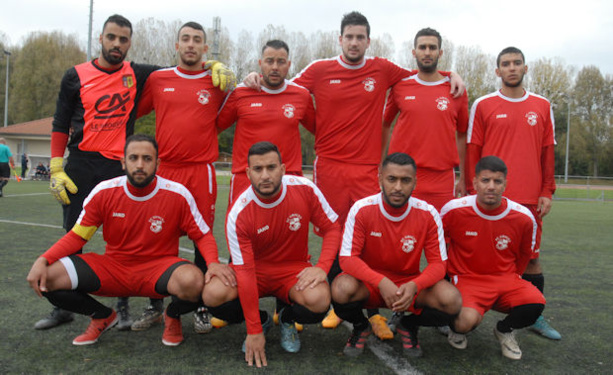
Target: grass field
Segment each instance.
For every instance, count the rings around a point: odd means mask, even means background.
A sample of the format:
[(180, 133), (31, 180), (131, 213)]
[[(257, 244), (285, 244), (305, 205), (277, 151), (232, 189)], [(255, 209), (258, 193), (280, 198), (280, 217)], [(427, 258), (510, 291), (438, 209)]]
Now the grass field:
[[(47, 192), (47, 182), (30, 181), (12, 182), (5, 188), (5, 197), (0, 199), (1, 306), (0, 327), (0, 373), (63, 373), (91, 373), (98, 374), (133, 373), (146, 374), (169, 373), (246, 374), (250, 373), (299, 374), (377, 374), (410, 373), (447, 374), (480, 373), (495, 374), (598, 374), (613, 373), (613, 324), (609, 316), (613, 311), (613, 229), (613, 203), (556, 201), (552, 211), (545, 221), (542, 261), (546, 277), (546, 295), (548, 302), (544, 315), (564, 335), (560, 342), (549, 341), (525, 330), (517, 334), (525, 357), (520, 361), (511, 361), (501, 356), (499, 345), (491, 331), (500, 314), (490, 311), (481, 327), (468, 336), (470, 346), (464, 351), (454, 350), (435, 330), (426, 328), (420, 331), (420, 340), (426, 357), (416, 360), (401, 359), (399, 338), (376, 345), (377, 355), (368, 349), (361, 358), (350, 360), (342, 356), (342, 348), (349, 333), (343, 326), (329, 332), (316, 325), (308, 326), (301, 335), (302, 351), (294, 355), (286, 353), (278, 346), (279, 330), (274, 328), (268, 335), (267, 355), (270, 365), (265, 369), (249, 369), (244, 362), (240, 348), (245, 332), (244, 324), (224, 328), (205, 335), (196, 335), (192, 329), (192, 316), (182, 318), (186, 341), (177, 348), (166, 348), (161, 342), (161, 325), (144, 332), (108, 331), (95, 346), (75, 347), (70, 341), (85, 329), (89, 320), (78, 315), (74, 322), (49, 331), (34, 331), (33, 323), (51, 310), (45, 299), (38, 299), (24, 281), (32, 262), (62, 235), (60, 208)], [(217, 219), (214, 231), (223, 257), (227, 255), (223, 230), (223, 217), (227, 200), (227, 178), (220, 182)], [(101, 251), (104, 245), (101, 236), (95, 235), (85, 251)], [(137, 316), (146, 303), (145, 298), (132, 298), (132, 316)], [(312, 247), (315, 257), (320, 242), (315, 238)], [(271, 300), (264, 299), (262, 304), (271, 310)], [(192, 249), (189, 241), (184, 240), (181, 246)], [(110, 306), (115, 299), (101, 299)], [(192, 254), (183, 253), (190, 260)]]

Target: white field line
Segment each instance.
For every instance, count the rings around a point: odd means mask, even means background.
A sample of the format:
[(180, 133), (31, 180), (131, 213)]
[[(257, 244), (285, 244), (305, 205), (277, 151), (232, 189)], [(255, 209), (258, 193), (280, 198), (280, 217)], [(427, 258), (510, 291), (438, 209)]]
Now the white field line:
[[(388, 344), (376, 338), (373, 333), (368, 339), (366, 347), (382, 361), (384, 365), (392, 370), (395, 374), (402, 375), (421, 375), (422, 373), (418, 370), (412, 367), (410, 363)], [(353, 328), (351, 324), (346, 321), (341, 324), (351, 332)]]

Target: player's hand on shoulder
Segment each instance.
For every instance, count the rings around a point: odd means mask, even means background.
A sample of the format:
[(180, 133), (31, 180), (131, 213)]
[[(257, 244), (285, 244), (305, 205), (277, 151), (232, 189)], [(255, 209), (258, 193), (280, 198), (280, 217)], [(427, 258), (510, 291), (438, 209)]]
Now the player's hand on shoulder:
[(461, 76), (457, 73), (453, 72), (450, 77), (451, 90), (450, 92), (454, 98), (458, 98), (462, 96), (466, 89), (466, 86)]
[(233, 90), (236, 86), (236, 77), (234, 72), (228, 67), (224, 64), (219, 61), (215, 60), (207, 60), (203, 67), (206, 70), (211, 70), (211, 74), (213, 85), (217, 87), (223, 91)]
[(245, 78), (243, 81), (243, 84), (252, 89), (254, 89), (258, 91), (261, 91), (261, 79), (260, 74), (259, 74), (255, 72), (250, 72)]
[(297, 276), (298, 280), (295, 286), (296, 290), (300, 291), (305, 289), (309, 287), (314, 288), (319, 284), (326, 281), (327, 276), (325, 270), (315, 266), (304, 268)]
[(31, 268), (26, 278), (30, 286), (39, 297), (42, 297), (42, 293), (47, 291), (46, 285), (47, 271), (47, 267), (48, 263), (46, 259), (40, 256), (34, 263)]
[(381, 295), (385, 302), (387, 307), (391, 309), (393, 305), (399, 298), (397, 294), (398, 286), (394, 283), (388, 278), (384, 277), (381, 281), (378, 286)]
[(267, 366), (267, 362), (265, 352), (265, 344), (266, 340), (263, 332), (261, 333), (252, 335), (248, 334), (245, 343), (245, 359), (249, 366), (253, 366), (254, 361), (258, 368), (263, 366)]
[(401, 285), (397, 292), (398, 297), (399, 297), (397, 301), (392, 305), (392, 310), (396, 312), (407, 311), (412, 303), (415, 296), (417, 292), (417, 285), (411, 281)]
[(213, 276), (219, 277), (223, 284), (227, 286), (236, 287), (237, 283), (236, 280), (236, 276), (234, 270), (231, 266), (225, 264), (215, 263), (210, 263), (208, 267), (205, 277), (205, 283), (209, 283)]

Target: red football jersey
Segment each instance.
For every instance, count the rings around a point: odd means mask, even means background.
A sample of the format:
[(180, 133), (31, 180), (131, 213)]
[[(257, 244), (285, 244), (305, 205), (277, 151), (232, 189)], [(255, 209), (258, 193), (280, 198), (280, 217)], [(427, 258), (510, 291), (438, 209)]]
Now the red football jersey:
[(311, 132), (315, 132), (315, 114), (312, 97), (306, 89), (287, 80), (283, 87), (276, 90), (271, 90), (265, 87), (259, 92), (241, 84), (226, 98), (217, 118), (217, 126), (219, 130), (225, 130), (236, 122), (236, 126), (233, 144), (232, 167), (232, 173), (238, 173), (245, 172), (247, 165), (247, 157), (249, 149), (253, 144), (262, 141), (269, 141), (278, 147), (287, 171), (293, 174), (302, 174), (302, 158), (300, 134), (298, 125), (300, 123)]
[[(480, 156), (475, 158), (467, 157), (467, 176), (474, 176), (474, 165), (472, 160), (478, 161), (482, 156), (494, 155), (502, 159), (508, 167), (508, 183), (504, 194), (512, 200), (525, 204), (536, 204), (543, 188), (543, 169), (542, 158), (543, 148), (555, 144), (554, 132), (555, 128), (553, 115), (550, 103), (546, 98), (526, 91), (523, 97), (516, 99), (507, 97), (497, 91), (476, 100), (471, 109), (467, 137), (467, 143), (482, 147)], [(552, 190), (555, 190), (555, 180), (551, 177)], [(466, 184), (473, 184), (468, 179)]]
[(401, 112), (394, 127), (390, 142), (388, 153), (401, 152), (411, 155), (419, 168), (426, 168), (436, 170), (449, 170), (460, 164), (456, 142), (456, 132), (466, 133), (468, 124), (468, 99), (466, 90), (462, 96), (456, 99), (450, 93), (450, 80), (448, 76), (438, 82), (427, 82), (420, 79), (416, 74), (394, 85), (388, 99), (385, 110), (384, 119), (391, 124), (399, 111)]
[[(443, 278), (445, 274), (445, 262), (447, 258), (443, 228), (440, 218), (435, 208), (424, 201), (411, 197), (403, 208), (394, 208), (385, 203), (381, 193), (361, 199), (354, 204), (346, 220), (339, 260), (343, 271), (376, 288), (384, 277), (391, 275), (407, 276), (418, 275), (414, 280), (419, 290), (430, 287)], [(420, 262), (422, 250), (428, 262), (427, 268), (420, 272)]]
[(172, 163), (182, 162), (195, 163), (214, 163), (218, 157), (218, 147), (217, 132), (215, 126), (216, 117), (225, 97), (225, 93), (213, 85), (210, 71), (191, 72), (183, 70), (179, 67), (160, 69), (152, 73), (147, 80), (143, 94), (138, 105), (138, 117), (155, 110), (156, 116), (156, 139), (159, 145), (159, 157), (163, 162)]
[(514, 273), (521, 275), (525, 269), (534, 249), (537, 228), (535, 219), (527, 208), (511, 200), (504, 198), (500, 207), (491, 211), (485, 211), (478, 206), (475, 195), (455, 199), (446, 204), (441, 211), (441, 216), (449, 248), (448, 275), (490, 275)]
[(365, 57), (361, 64), (354, 65), (348, 64), (339, 57), (314, 61), (292, 80), (296, 83), (305, 87), (314, 95), (316, 110), (315, 150), (318, 156), (347, 163), (378, 165), (381, 159), (382, 119), (387, 90), (397, 82), (413, 73), (383, 58), (375, 57)]
[[(207, 263), (218, 262), (217, 247), (208, 245), (216, 243), (205, 236), (212, 236), (211, 231), (203, 219), (190, 192), (181, 184), (159, 177), (147, 187), (139, 189), (128, 184), (126, 175), (101, 182), (95, 187), (84, 202), (82, 211), (77, 222), (81, 227), (99, 227), (103, 224), (103, 237), (106, 243), (105, 254), (116, 258), (143, 259), (157, 258), (163, 256), (178, 256), (179, 237), (186, 234), (200, 246)], [(62, 256), (72, 254), (71, 249), (61, 249), (65, 254), (59, 254), (58, 249), (53, 247), (43, 255), (51, 263)]]
[(338, 216), (331, 208), (318, 188), (309, 180), (302, 177), (287, 175), (283, 177), (281, 190), (278, 196), (269, 201), (260, 200), (251, 187), (244, 191), (235, 202), (227, 216), (226, 223), (226, 231), (227, 241), (237, 278), (239, 296), (244, 312), (248, 333), (257, 333), (262, 330), (258, 310), (258, 292), (255, 269), (260, 265), (273, 266), (277, 264), (296, 262), (305, 262), (309, 260), (308, 248), (309, 222), (318, 227), (323, 235), (322, 249), (317, 266), (328, 272), (337, 253), (340, 239), (340, 228), (337, 222)]

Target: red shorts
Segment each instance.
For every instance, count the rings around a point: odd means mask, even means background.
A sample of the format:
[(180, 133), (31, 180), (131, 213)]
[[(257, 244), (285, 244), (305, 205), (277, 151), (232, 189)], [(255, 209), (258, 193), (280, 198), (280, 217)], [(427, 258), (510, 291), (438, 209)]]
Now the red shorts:
[(531, 283), (522, 279), (519, 275), (513, 274), (506, 275), (472, 275), (452, 276), (451, 281), (461, 293), (463, 303), (463, 307), (468, 307), (476, 309), (483, 316), (490, 308), (503, 313), (507, 313), (514, 307), (527, 304), (546, 304), (545, 299), (541, 292)]
[(217, 195), (217, 186), (214, 165), (205, 163), (199, 164), (184, 164), (180, 165), (162, 162), (158, 169), (157, 174), (168, 179), (182, 184), (190, 191), (194, 198), (200, 212), (209, 227), (213, 228), (215, 212), (215, 206)]
[(358, 165), (335, 161), (318, 157), (315, 162), (314, 167), (314, 182), (322, 192), (332, 208), (339, 216), (339, 223), (343, 225), (350, 210), (353, 204), (360, 199), (380, 192), (380, 188), (378, 180), (378, 165)]
[(524, 204), (525, 207), (528, 208), (533, 215), (536, 221), (537, 225), (536, 241), (535, 246), (531, 259), (535, 259), (539, 258), (540, 254), (540, 249), (542, 233), (542, 227), (543, 223), (542, 219), (537, 211), (537, 205), (530, 205)]
[[(147, 260), (137, 258), (130, 261), (95, 253), (76, 254), (77, 256), (84, 260), (99, 278), (101, 284), (99, 289), (91, 293), (95, 295), (113, 297), (119, 297), (140, 296), (154, 298), (162, 298), (165, 296), (156, 292), (155, 287), (157, 282), (167, 270), (175, 264), (187, 262), (185, 259), (174, 256), (168, 256)], [(62, 261), (67, 269), (71, 280), (78, 280), (75, 269), (69, 267)]]
[[(244, 190), (245, 190), (252, 184), (247, 176), (246, 172), (240, 172), (238, 173), (234, 173), (231, 180), (228, 206), (229, 208), (232, 204)], [(293, 175), (302, 176), (302, 173), (296, 172), (292, 172), (286, 171), (286, 175)]]
[(313, 266), (308, 262), (298, 262), (286, 262), (272, 265), (267, 267), (260, 264), (256, 264), (256, 275), (258, 287), (259, 298), (269, 296), (273, 296), (282, 300), (286, 303), (290, 304), (289, 295), (290, 290), (298, 281), (297, 275), (304, 269)]
[[(387, 306), (379, 291), (378, 287), (373, 287), (367, 283), (363, 283), (369, 291), (369, 297), (366, 302), (364, 306), (365, 309), (387, 308)], [(406, 283), (416, 278), (418, 275), (404, 276), (385, 275), (398, 286)], [(407, 311), (409, 311), (415, 314), (421, 314), (423, 309), (415, 306), (416, 299), (419, 291), (414, 297), (412, 302)], [(342, 274), (347, 274), (343, 272)]]
[(417, 183), (412, 195), (417, 198), (421, 199), (434, 206), (439, 212), (445, 204), (454, 198), (455, 186), (455, 173), (453, 169), (442, 171), (422, 168), (418, 168), (416, 173)]

